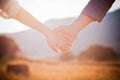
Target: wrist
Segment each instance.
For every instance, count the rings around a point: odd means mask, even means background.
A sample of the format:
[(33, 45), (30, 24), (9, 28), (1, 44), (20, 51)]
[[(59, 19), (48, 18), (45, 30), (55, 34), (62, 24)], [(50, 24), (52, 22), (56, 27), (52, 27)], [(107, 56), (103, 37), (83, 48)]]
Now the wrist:
[(84, 14), (81, 14), (71, 25), (72, 30), (77, 32), (78, 33), (89, 24), (94, 21), (94, 19)]
[(78, 26), (71, 24), (70, 27), (71, 32), (77, 35), (80, 31)]
[(44, 27), (44, 30), (43, 28), (42, 32), (45, 37), (47, 37), (51, 34), (49, 33), (52, 33), (52, 30), (50, 28), (46, 27)]

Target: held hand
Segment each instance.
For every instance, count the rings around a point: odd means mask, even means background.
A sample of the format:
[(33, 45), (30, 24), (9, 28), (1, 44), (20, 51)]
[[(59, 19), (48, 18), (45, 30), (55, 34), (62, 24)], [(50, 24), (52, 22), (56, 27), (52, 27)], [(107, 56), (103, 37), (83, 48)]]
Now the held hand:
[(61, 26), (57, 28), (57, 29), (61, 31), (61, 33), (63, 33), (66, 40), (70, 42), (69, 43), (71, 46), (72, 44), (75, 40), (78, 34), (78, 31), (75, 30), (73, 26), (72, 28), (71, 25), (64, 25), (66, 26)]
[(75, 27), (65, 26), (61, 26), (59, 27), (55, 29), (54, 28), (55, 34), (58, 36), (56, 36), (59, 42), (59, 43), (56, 47), (60, 49), (62, 52), (63, 53), (69, 52), (71, 48), (72, 44), (76, 38), (78, 33), (75, 29), (71, 29)]
[(58, 49), (62, 51), (62, 53), (64, 53), (70, 51), (71, 45), (71, 44), (66, 38), (64, 34), (64, 33), (63, 29), (59, 28), (61, 29), (57, 28), (53, 30), (49, 30), (47, 33), (46, 37), (48, 44), (48, 46), (54, 50), (56, 53), (58, 50)]

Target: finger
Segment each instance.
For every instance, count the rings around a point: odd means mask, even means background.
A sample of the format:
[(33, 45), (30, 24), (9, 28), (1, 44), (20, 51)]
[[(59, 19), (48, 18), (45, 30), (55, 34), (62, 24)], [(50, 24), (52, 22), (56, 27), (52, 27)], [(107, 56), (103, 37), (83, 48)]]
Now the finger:
[(66, 38), (65, 36), (64, 41), (71, 43), (72, 43), (71, 39), (67, 37)]
[(66, 51), (70, 51), (71, 46), (69, 45), (65, 42), (64, 43), (60, 43), (57, 45), (57, 49), (58, 47), (62, 52), (63, 53), (68, 52)]
[(62, 45), (61, 49), (63, 54), (64, 53), (65, 53), (69, 51), (70, 49), (70, 47), (68, 46)]
[(65, 49), (62, 48), (61, 50), (62, 54), (65, 54), (66, 53)]
[(61, 44), (59, 42), (56, 46), (56, 48), (60, 49), (61, 48)]
[(59, 51), (60, 49), (63, 54), (64, 50), (63, 46), (64, 48), (63, 44), (59, 44), (58, 46), (57, 44), (57, 48), (59, 48)]
[(56, 47), (52, 47), (52, 50), (56, 52), (57, 54), (57, 48)]
[(66, 46), (65, 49), (65, 53), (70, 52), (71, 48), (72, 47)]
[(66, 52), (70, 52), (71, 48), (72, 47), (66, 47)]
[(65, 54), (67, 52), (63, 51), (62, 50), (62, 54)]
[(72, 47), (72, 43), (66, 40), (64, 45), (67, 46)]
[(72, 39), (73, 40), (70, 36), (64, 35), (64, 37), (66, 40), (67, 41), (71, 43), (72, 43)]

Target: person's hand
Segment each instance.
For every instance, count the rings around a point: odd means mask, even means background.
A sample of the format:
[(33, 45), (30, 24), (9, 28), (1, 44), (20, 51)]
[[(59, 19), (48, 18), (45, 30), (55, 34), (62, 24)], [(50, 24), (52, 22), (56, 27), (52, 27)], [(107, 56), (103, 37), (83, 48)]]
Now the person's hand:
[(69, 52), (71, 48), (72, 44), (76, 38), (78, 34), (78, 31), (75, 30), (74, 27), (73, 28), (70, 24), (69, 26), (65, 25), (67, 26), (61, 26), (57, 28), (54, 29), (54, 33), (56, 34), (56, 38), (57, 38), (59, 42), (57, 42), (57, 44), (56, 48), (60, 49), (62, 52), (63, 53)]
[(73, 27), (70, 25), (65, 25), (61, 26), (55, 29), (61, 31), (61, 33), (63, 33), (66, 40), (70, 42), (69, 43), (71, 46), (72, 44), (75, 40), (78, 34), (78, 31), (75, 30), (74, 27)]
[(46, 37), (48, 44), (48, 46), (54, 50), (56, 53), (58, 50), (58, 49), (62, 51), (62, 53), (64, 53), (69, 52), (71, 48), (71, 44), (69, 40), (67, 40), (66, 35), (65, 35), (63, 30), (62, 27), (60, 28), (58, 28), (51, 30), (48, 31)]

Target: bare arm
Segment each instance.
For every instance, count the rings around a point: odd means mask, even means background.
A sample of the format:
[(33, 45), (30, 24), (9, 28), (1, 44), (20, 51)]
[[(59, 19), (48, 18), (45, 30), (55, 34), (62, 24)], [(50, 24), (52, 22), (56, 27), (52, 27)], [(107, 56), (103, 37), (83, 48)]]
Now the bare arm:
[[(49, 47), (51, 47), (56, 53), (59, 47), (56, 46), (63, 44), (62, 43), (63, 41), (67, 43), (66, 40), (65, 41), (62, 33), (58, 33), (56, 29), (56, 31), (54, 30), (52, 30), (48, 28), (45, 26), (35, 18), (31, 15), (25, 10), (22, 8), (19, 10), (18, 9), (17, 15), (14, 17), (13, 18), (30, 27), (33, 29), (34, 29), (40, 32), (46, 37)], [(71, 45), (67, 44), (66, 46), (66, 50), (69, 50), (69, 46)]]
[(46, 34), (51, 30), (45, 26), (41, 23), (35, 18), (25, 10), (22, 8), (20, 8), (17, 13), (15, 17), (12, 17), (15, 19), (19, 21), (25, 25), (30, 27), (31, 28), (36, 30), (44, 34), (44, 35), (48, 35)]
[(77, 34), (84, 28), (89, 24), (94, 21), (96, 21), (94, 19), (84, 14), (80, 14), (80, 15), (70, 26), (72, 30), (75, 30), (73, 31), (77, 33), (75, 34)]
[[(62, 33), (58, 33), (57, 31), (49, 29), (49, 28), (44, 25), (40, 22), (28, 12), (20, 6), (17, 0), (0, 0), (0, 14), (1, 14), (3, 18), (7, 19), (11, 18), (15, 19), (20, 22), (29, 27), (42, 33), (45, 37), (48, 43), (48, 46), (53, 49), (53, 50), (57, 52), (57, 51), (59, 47), (56, 47), (64, 44), (61, 42), (64, 42), (66, 43), (66, 40), (64, 38)], [(66, 46), (66, 50), (68, 50), (70, 45), (67, 44)]]
[[(73, 43), (77, 36), (79, 32), (85, 28), (86, 26), (87, 28), (87, 25), (95, 21), (99, 21), (98, 22), (102, 21), (103, 18), (114, 2), (116, 0), (90, 0), (90, 2), (88, 4), (83, 10), (79, 17), (77, 18), (76, 19), (72, 24), (64, 26), (61, 26), (57, 29), (61, 29), (61, 33), (64, 33), (65, 36), (67, 41), (70, 42), (71, 42), (71, 44)], [(67, 26), (69, 27), (66, 27)]]

